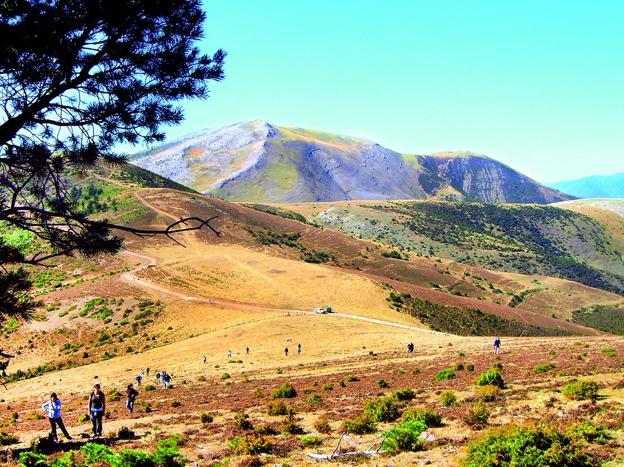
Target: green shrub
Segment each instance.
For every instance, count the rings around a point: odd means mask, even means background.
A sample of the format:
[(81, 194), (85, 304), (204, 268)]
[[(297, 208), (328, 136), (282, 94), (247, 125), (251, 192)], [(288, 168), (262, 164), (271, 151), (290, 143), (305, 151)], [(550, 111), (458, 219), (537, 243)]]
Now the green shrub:
[(287, 383), (277, 388), (273, 393), (273, 398), (293, 398), (297, 396), (297, 392), (293, 385), (289, 383)]
[(499, 370), (493, 369), (494, 370), (489, 370), (481, 374), (476, 381), (477, 386), (483, 386), (487, 385), (492, 386), (496, 386), (502, 389), (506, 386), (502, 375)]
[(332, 383), (324, 383), (322, 386), (322, 390), (325, 391), (332, 391), (334, 388)]
[(152, 391), (156, 390), (156, 387), (152, 384), (148, 384), (144, 386), (144, 390), (147, 391)]
[(180, 401), (176, 400), (174, 400), (171, 402), (171, 406), (174, 408), (180, 407), (182, 405)]
[(305, 448), (308, 447), (320, 446), (323, 442), (322, 438), (316, 435), (310, 434), (306, 435), (304, 435), (300, 438), (300, 442), (301, 446)]
[(380, 397), (372, 400), (367, 403), (364, 408), (364, 413), (368, 415), (376, 421), (379, 422), (390, 422), (398, 419), (401, 415), (401, 411), (397, 402), (393, 397), (385, 396), (387, 397)]
[(440, 414), (436, 410), (428, 408), (422, 408), (420, 409), (414, 409), (404, 412), (403, 416), (403, 420), (406, 421), (412, 420), (424, 423), (428, 428), (438, 427), (442, 426), (442, 418)]
[(375, 433), (377, 428), (377, 424), (373, 418), (366, 414), (361, 415), (344, 421), (342, 427), (342, 431), (354, 434), (362, 435), (365, 434)]
[(346, 381), (349, 382), (355, 382), (360, 380), (358, 376), (354, 375), (349, 375), (346, 377)]
[(200, 417), (202, 424), (208, 424), (213, 422), (213, 418), (212, 415), (206, 413), (202, 413)]
[(453, 366), (453, 370), (457, 372), (458, 371), (463, 371), (464, 369), (464, 364), (462, 363), (457, 363)]
[(550, 371), (555, 368), (555, 364), (549, 363), (547, 364), (537, 365), (534, 369), (534, 373), (537, 374), (541, 374)]
[(582, 439), (590, 443), (605, 445), (612, 439), (612, 437), (604, 426), (597, 425), (590, 421), (586, 421), (586, 422), (570, 426), (566, 432), (572, 439)]
[(118, 401), (122, 398), (122, 394), (117, 390), (112, 390), (108, 395), (108, 401), (109, 401), (113, 402)]
[(324, 401), (322, 397), (318, 394), (314, 394), (310, 396), (308, 400), (308, 404), (311, 406), (318, 406), (323, 405)]
[(270, 402), (267, 405), (267, 414), (273, 416), (277, 416), (288, 415), (293, 412), (293, 409), (287, 406), (284, 402), (280, 401)]
[(89, 421), (89, 415), (85, 414), (81, 414), (78, 419), (79, 424), (80, 423), (83, 423)]
[(602, 348), (602, 353), (606, 355), (607, 357), (612, 358), (617, 356), (617, 352), (614, 349), (610, 348), (604, 348), (603, 350)]
[(466, 370), (471, 372), (474, 371), (474, 364), (467, 364), (466, 366)]
[(457, 396), (451, 391), (444, 391), (440, 394), (439, 399), (441, 404), (445, 407), (452, 407), (457, 405)]
[(597, 382), (589, 380), (584, 381), (579, 381), (572, 383), (566, 385), (563, 390), (563, 394), (570, 399), (577, 400), (593, 400), (597, 399), (600, 386)]
[(413, 400), (416, 396), (415, 392), (412, 389), (406, 388), (394, 391), (392, 394), (392, 398), (393, 397), (399, 401), (409, 401)]
[(381, 448), (394, 453), (401, 451), (417, 451), (423, 449), (423, 443), (419, 438), (420, 434), (426, 430), (427, 426), (422, 422), (414, 420), (407, 420), (389, 430), (386, 434), (386, 437)]
[(297, 424), (295, 417), (293, 412), (286, 416), (282, 422), (280, 426), (280, 431), (284, 434), (300, 434), (305, 433), (301, 426)]
[(223, 373), (221, 377), (222, 380), (230, 379), (231, 377), (231, 375), (230, 374), (226, 372), (227, 373)]
[(483, 402), (479, 401), (472, 404), (467, 407), (463, 418), (464, 422), (469, 425), (475, 427), (481, 427), (487, 424), (490, 416), (490, 413), (486, 406)]
[(122, 426), (118, 431), (117, 434), (117, 438), (123, 440), (129, 440), (134, 438), (135, 434), (131, 429), (126, 426)]
[(441, 371), (436, 375), (435, 380), (438, 381), (453, 379), (456, 377), (456, 373), (453, 369), (449, 368), (448, 368)]
[(377, 385), (381, 388), (388, 388), (389, 386), (389, 384), (383, 379), (381, 379), (377, 381)]
[(569, 436), (555, 429), (540, 426), (535, 428), (511, 428), (494, 431), (469, 444), (467, 457), (463, 460), (463, 465), (472, 467), (491, 466), (564, 466), (587, 467), (597, 465), (591, 456), (577, 443)]

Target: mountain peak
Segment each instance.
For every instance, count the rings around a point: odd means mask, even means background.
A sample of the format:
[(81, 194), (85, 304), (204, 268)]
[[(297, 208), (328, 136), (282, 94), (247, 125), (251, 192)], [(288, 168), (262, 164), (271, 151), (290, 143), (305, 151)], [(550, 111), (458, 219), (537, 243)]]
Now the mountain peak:
[(406, 155), (384, 147), (372, 141), (315, 130), (274, 126), (264, 120), (258, 119), (195, 133), (149, 152), (134, 157), (133, 163), (204, 193), (235, 201), (272, 202), (295, 202), (364, 199), (422, 199), (452, 194), (453, 198), (489, 202), (516, 202), (549, 203), (570, 198), (544, 187), (507, 166), (486, 156), (467, 151), (453, 151), (438, 152), (431, 155)]

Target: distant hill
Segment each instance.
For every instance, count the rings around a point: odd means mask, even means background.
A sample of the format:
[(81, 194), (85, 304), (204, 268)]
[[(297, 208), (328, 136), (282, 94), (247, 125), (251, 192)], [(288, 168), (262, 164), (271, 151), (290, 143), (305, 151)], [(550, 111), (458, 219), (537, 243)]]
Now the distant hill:
[(624, 172), (611, 175), (597, 175), (569, 181), (564, 181), (547, 184), (551, 187), (565, 192), (580, 198), (624, 198)]
[(430, 198), (492, 202), (549, 203), (571, 199), (572, 197), (543, 186), (509, 167), (489, 157), (468, 152), (443, 152), (430, 155), (402, 154), (367, 140), (303, 129), (278, 127), (262, 121), (251, 121), (221, 128), (205, 130), (183, 137), (153, 150), (132, 156), (132, 163), (199, 191), (229, 200), (260, 202), (285, 202), (328, 201), (362, 199), (423, 199)]

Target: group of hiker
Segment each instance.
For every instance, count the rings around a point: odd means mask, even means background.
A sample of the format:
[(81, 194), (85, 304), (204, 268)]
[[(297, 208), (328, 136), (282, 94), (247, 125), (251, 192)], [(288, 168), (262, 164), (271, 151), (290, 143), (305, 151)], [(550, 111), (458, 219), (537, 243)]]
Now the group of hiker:
[[(88, 399), (88, 409), (87, 414), (92, 424), (93, 438), (101, 437), (103, 429), (103, 421), (106, 411), (106, 397), (101, 388), (101, 384), (95, 383)], [(52, 393), (49, 400), (44, 403), (41, 407), (48, 417), (51, 429), (50, 436), (54, 442), (58, 442), (57, 428), (61, 431), (67, 440), (73, 439), (70, 435), (64, 424), (62, 417), (62, 405), (61, 401), (56, 393)], [(136, 399), (139, 393), (132, 383), (127, 385), (126, 390), (126, 402), (125, 404), (129, 414), (133, 413)], [(172, 376), (164, 371), (156, 373), (156, 384), (162, 383), (165, 389), (171, 384)], [(150, 373), (150, 367), (139, 372), (135, 378), (139, 387), (144, 377), (148, 377)]]
[[(302, 353), (302, 345), (303, 344), (299, 343), (296, 346), (296, 350), (298, 356)], [(233, 354), (232, 350), (228, 350), (227, 352), (227, 356), (228, 360), (233, 358)], [(288, 357), (289, 352), (289, 348), (290, 347), (286, 346), (283, 351), (286, 357)], [(251, 351), (250, 347), (246, 347), (245, 350), (245, 355), (250, 355)], [(208, 358), (205, 354), (203, 357), (203, 363), (206, 364), (208, 363)]]

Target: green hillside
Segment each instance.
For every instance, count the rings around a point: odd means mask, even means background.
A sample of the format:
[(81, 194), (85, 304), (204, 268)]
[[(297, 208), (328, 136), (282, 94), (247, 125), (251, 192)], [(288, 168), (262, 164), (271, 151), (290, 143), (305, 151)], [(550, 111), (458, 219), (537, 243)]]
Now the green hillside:
[(309, 219), (326, 226), (342, 230), (354, 236), (382, 242), (414, 255), (448, 258), (459, 262), (474, 264), (493, 270), (531, 274), (541, 274), (573, 280), (586, 285), (624, 295), (624, 269), (623, 252), (616, 247), (610, 234), (604, 226), (586, 215), (553, 207), (532, 205), (509, 205), (474, 203), (422, 202), (381, 202), (355, 205), (333, 205)]

